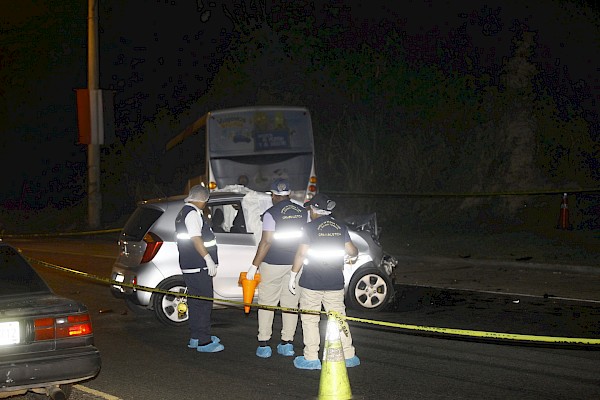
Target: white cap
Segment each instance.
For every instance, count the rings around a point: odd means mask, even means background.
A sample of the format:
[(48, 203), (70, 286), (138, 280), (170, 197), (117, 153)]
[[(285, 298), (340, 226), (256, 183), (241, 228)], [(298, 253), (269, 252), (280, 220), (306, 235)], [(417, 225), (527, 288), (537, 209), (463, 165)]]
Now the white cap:
[(208, 201), (209, 197), (210, 194), (208, 189), (201, 185), (194, 185), (190, 190), (188, 195), (185, 199), (185, 202), (189, 202), (194, 201), (204, 202)]

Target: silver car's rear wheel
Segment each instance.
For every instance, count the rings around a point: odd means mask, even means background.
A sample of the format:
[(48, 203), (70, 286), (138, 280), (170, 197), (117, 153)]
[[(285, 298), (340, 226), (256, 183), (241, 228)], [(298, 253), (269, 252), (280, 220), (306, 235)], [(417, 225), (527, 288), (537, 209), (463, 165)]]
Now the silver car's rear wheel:
[(169, 293), (154, 293), (152, 299), (154, 312), (159, 321), (170, 326), (183, 326), (187, 324), (188, 320), (187, 296), (179, 296), (174, 293), (179, 293), (183, 294), (187, 292), (187, 288), (182, 277), (170, 277), (161, 283), (157, 288), (163, 291), (174, 292), (173, 294)]
[(390, 278), (381, 270), (373, 266), (357, 270), (353, 275), (348, 286), (347, 297), (352, 308), (365, 311), (381, 311), (387, 306), (393, 294), (393, 286)]

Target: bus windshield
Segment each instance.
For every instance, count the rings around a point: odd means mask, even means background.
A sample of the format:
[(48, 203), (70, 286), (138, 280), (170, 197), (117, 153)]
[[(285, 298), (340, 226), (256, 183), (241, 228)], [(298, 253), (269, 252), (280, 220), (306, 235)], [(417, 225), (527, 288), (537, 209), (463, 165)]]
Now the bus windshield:
[(268, 191), (273, 180), (277, 178), (285, 178), (289, 180), (293, 198), (301, 202), (309, 200), (316, 191), (316, 182), (314, 160), (314, 149), (311, 119), (307, 109), (298, 107), (249, 107), (219, 110), (208, 113), (206, 120), (207, 146), (207, 173), (210, 188), (222, 188), (228, 185), (241, 184), (256, 191)]

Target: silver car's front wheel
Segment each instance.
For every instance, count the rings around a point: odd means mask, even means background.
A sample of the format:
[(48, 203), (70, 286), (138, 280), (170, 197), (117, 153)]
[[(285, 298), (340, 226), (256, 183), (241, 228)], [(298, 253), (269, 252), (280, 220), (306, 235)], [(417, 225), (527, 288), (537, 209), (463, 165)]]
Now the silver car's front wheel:
[(153, 308), (156, 316), (160, 322), (170, 326), (182, 326), (187, 324), (188, 320), (188, 308), (186, 296), (179, 296), (175, 293), (183, 294), (187, 293), (187, 288), (182, 278), (178, 277), (170, 277), (161, 283), (158, 288), (162, 291), (175, 292), (173, 293), (153, 293)]
[(373, 266), (357, 270), (353, 275), (348, 286), (347, 297), (350, 303), (351, 307), (359, 310), (370, 311), (378, 311), (382, 310), (388, 305), (389, 301), (393, 295), (393, 286), (390, 278), (381, 270)]

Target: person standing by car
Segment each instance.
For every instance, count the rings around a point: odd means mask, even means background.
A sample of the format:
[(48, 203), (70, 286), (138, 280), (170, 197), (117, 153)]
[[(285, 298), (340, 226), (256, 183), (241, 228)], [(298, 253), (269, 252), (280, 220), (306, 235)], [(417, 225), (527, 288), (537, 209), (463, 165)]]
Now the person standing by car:
[[(354, 257), (358, 256), (358, 250), (351, 240), (347, 227), (334, 219), (330, 215), (335, 206), (335, 202), (322, 193), (318, 193), (306, 204), (309, 209), (311, 221), (303, 228), (303, 236), (294, 259), (288, 287), (291, 293), (296, 293), (296, 277), (302, 268), (302, 273), (297, 285), (301, 287), (300, 300), (300, 309), (305, 310), (312, 310), (320, 312), (322, 305), (327, 312), (334, 311), (345, 316), (343, 267), (345, 256)], [(304, 355), (294, 358), (294, 367), (301, 369), (321, 369), (321, 362), (318, 355), (320, 343), (319, 321), (322, 316), (318, 313), (314, 314), (304, 313), (301, 316), (304, 344)], [(345, 326), (341, 335), (341, 341), (345, 359), (346, 367), (353, 367), (360, 364), (360, 360), (355, 354), (355, 349), (352, 344), (352, 338), (346, 322), (344, 321)]]
[[(177, 245), (179, 253), (179, 263), (189, 295), (213, 298), (213, 278), (217, 272), (218, 255), (215, 236), (208, 222), (204, 216), (203, 211), (209, 198), (209, 190), (199, 184), (191, 188), (183, 206), (176, 218), (175, 225), (177, 236)], [(200, 352), (218, 352), (224, 349), (218, 337), (211, 335), (211, 315), (214, 301), (188, 298), (189, 326), (191, 337), (187, 347), (194, 348)]]
[[(298, 295), (290, 293), (287, 287), (289, 281), (291, 267), (299, 242), (302, 227), (307, 221), (307, 210), (303, 207), (290, 200), (290, 185), (286, 179), (278, 178), (271, 185), (271, 195), (273, 206), (262, 215), (262, 235), (253, 262), (247, 273), (246, 278), (252, 280), (256, 272), (260, 270), (261, 277), (258, 295), (258, 304), (264, 305), (275, 306), (279, 303), (281, 307), (298, 308)], [(258, 339), (259, 345), (256, 351), (257, 356), (263, 358), (270, 358), (272, 351), (268, 341), (271, 339), (274, 314), (273, 310), (258, 308)], [(294, 356), (293, 341), (297, 325), (298, 313), (282, 312), (282, 320), (281, 341), (277, 347), (277, 352), (284, 356)]]

